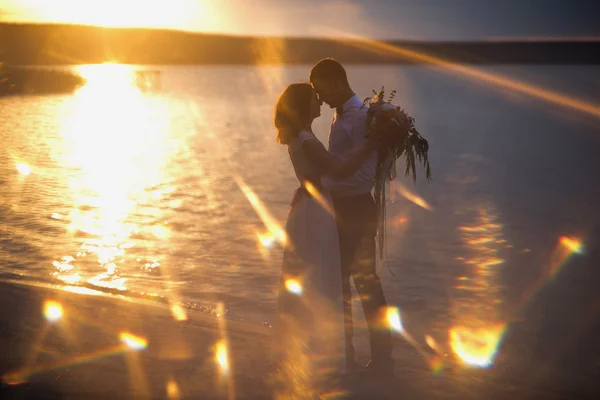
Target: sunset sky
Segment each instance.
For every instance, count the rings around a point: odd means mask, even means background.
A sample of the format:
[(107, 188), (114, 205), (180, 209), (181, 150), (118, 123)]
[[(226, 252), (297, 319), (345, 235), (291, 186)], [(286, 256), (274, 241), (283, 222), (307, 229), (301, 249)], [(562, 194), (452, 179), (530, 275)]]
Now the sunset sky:
[(547, 37), (600, 37), (600, 24), (596, 23), (600, 11), (600, 2), (593, 0), (510, 0), (496, 1), (472, 0), (234, 0), (0, 0), (0, 20), (14, 22), (45, 22), (90, 24), (107, 26), (152, 27), (248, 35), (326, 36), (347, 34), (386, 39), (399, 38), (434, 39), (472, 39), (518, 37), (540, 38)]

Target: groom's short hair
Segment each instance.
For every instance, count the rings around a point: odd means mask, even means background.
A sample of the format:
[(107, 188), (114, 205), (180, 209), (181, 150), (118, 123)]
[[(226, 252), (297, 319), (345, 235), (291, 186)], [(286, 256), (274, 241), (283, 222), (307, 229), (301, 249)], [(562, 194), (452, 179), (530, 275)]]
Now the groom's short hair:
[(348, 80), (346, 72), (343, 66), (339, 62), (332, 58), (324, 58), (317, 63), (312, 69), (310, 73), (309, 79), (312, 83), (314, 80), (327, 81), (332, 81), (334, 80), (341, 81), (346, 84), (348, 84)]

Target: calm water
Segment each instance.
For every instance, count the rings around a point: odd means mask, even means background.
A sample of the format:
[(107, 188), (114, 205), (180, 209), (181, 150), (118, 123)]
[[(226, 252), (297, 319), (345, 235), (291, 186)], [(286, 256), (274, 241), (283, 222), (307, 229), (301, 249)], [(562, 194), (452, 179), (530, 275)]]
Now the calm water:
[[(223, 301), (231, 317), (258, 324), (272, 321), (282, 252), (273, 239), (277, 232), (269, 217), (283, 226), (296, 183), (286, 150), (275, 142), (271, 120), (274, 101), (287, 83), (306, 79), (309, 67), (164, 67), (161, 90), (140, 91), (131, 84), (131, 67), (103, 65), (77, 68), (90, 82), (73, 95), (0, 98), (0, 142), (0, 278), (7, 280), (34, 281), (66, 286), (69, 290), (93, 289), (130, 296), (155, 296), (212, 313), (216, 304)], [(388, 262), (381, 272), (388, 301), (401, 309), (403, 321), (417, 341), (452, 350), (471, 364), (484, 363), (503, 340), (539, 358), (558, 343), (564, 347), (551, 362), (564, 361), (578, 337), (595, 323), (599, 304), (595, 289), (600, 197), (600, 69), (596, 67), (488, 67), (475, 71), (505, 76), (596, 105), (596, 116), (563, 105), (512, 91), (504, 84), (494, 86), (473, 75), (453, 75), (441, 69), (401, 66), (355, 66), (347, 68), (355, 89), (362, 98), (381, 85), (398, 90), (397, 102), (415, 117), (422, 134), (429, 139), (434, 182), (398, 180), (394, 202), (388, 205)], [(326, 106), (314, 130), (325, 141), (332, 113)]]

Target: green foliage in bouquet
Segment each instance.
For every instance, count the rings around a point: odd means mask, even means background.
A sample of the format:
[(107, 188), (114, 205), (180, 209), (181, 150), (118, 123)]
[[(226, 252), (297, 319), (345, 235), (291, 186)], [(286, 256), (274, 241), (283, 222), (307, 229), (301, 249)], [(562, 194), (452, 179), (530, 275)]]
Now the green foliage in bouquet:
[(401, 108), (392, 104), (396, 91), (390, 92), (389, 98), (385, 100), (385, 90), (383, 86), (379, 92), (373, 90), (374, 96), (365, 98), (363, 106), (368, 105), (367, 120), (367, 136), (376, 135), (381, 141), (381, 145), (378, 151), (378, 158), (375, 179), (374, 194), (377, 210), (377, 241), (379, 258), (383, 259), (385, 248), (385, 219), (386, 209), (385, 192), (386, 180), (394, 180), (396, 173), (396, 161), (404, 154), (406, 163), (405, 176), (412, 174), (413, 182), (416, 182), (416, 159), (424, 165), (426, 172), (426, 179), (430, 182), (432, 178), (428, 155), (429, 146), (427, 140), (421, 136), (415, 126), (415, 120), (411, 117)]

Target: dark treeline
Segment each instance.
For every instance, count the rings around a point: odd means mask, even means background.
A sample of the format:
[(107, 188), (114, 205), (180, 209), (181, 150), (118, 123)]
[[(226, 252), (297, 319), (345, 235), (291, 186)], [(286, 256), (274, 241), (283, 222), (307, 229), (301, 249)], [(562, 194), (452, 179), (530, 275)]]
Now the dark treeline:
[[(324, 57), (334, 57), (345, 63), (420, 63), (428, 61), (416, 59), (405, 52), (393, 52), (361, 41), (301, 38), (282, 38), (248, 37), (195, 33), (167, 30), (108, 28), (74, 25), (5, 24), (0, 24), (0, 61), (11, 65), (53, 65), (99, 63), (110, 61), (133, 64), (291, 64), (313, 63)], [(392, 41), (385, 44), (461, 63), (480, 64), (600, 64), (600, 41), (557, 41), (493, 41), (471, 42), (438, 42)]]
[(72, 92), (83, 85), (85, 83), (85, 79), (75, 73), (57, 68), (35, 67), (20, 67), (10, 66), (0, 63), (0, 96), (32, 94), (46, 94), (67, 93)]

